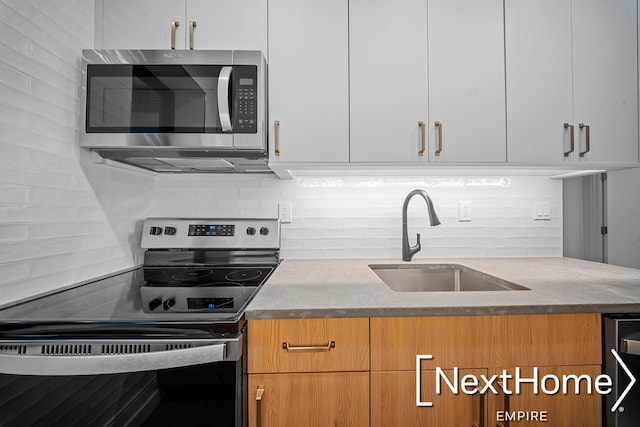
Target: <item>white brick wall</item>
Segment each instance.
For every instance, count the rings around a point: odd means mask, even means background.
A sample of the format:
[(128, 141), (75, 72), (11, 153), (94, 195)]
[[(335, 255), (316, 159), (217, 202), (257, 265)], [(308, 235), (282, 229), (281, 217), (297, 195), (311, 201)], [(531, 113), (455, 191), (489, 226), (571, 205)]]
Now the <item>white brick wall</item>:
[[(334, 176), (302, 177), (287, 181), (268, 175), (241, 176), (237, 175), (183, 176), (163, 175), (156, 178), (156, 195), (151, 214), (157, 216), (200, 217), (268, 216), (276, 217), (278, 202), (292, 202), (294, 222), (282, 226), (282, 253), (284, 258), (355, 258), (366, 257), (399, 258), (401, 243), (401, 209), (405, 196), (414, 188), (422, 188), (431, 195), (443, 225), (431, 228), (427, 227), (426, 207), (422, 199), (414, 198), (409, 207), (409, 233), (413, 244), (416, 232), (422, 235), (422, 250), (415, 258), (440, 257), (562, 256), (562, 230), (561, 181), (535, 176), (437, 177), (340, 177)], [(533, 202), (546, 201), (551, 203), (552, 221), (536, 221), (532, 220)], [(458, 222), (458, 204), (460, 200), (471, 201), (472, 222)]]
[(93, 2), (85, 0), (0, 0), (0, 304), (128, 267), (140, 262), (139, 238), (140, 220), (147, 216), (153, 194), (153, 177), (91, 163), (85, 151), (78, 148), (77, 115), (81, 49), (93, 47)]

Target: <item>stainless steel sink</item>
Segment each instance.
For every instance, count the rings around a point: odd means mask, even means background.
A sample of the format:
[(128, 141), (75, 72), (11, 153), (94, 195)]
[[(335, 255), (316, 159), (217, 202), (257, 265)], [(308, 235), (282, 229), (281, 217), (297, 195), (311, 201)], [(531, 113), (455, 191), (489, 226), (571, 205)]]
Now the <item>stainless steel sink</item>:
[(392, 291), (403, 292), (455, 292), (478, 291), (502, 291), (529, 290), (529, 288), (491, 276), (470, 268), (456, 264), (381, 264), (369, 266), (383, 281)]

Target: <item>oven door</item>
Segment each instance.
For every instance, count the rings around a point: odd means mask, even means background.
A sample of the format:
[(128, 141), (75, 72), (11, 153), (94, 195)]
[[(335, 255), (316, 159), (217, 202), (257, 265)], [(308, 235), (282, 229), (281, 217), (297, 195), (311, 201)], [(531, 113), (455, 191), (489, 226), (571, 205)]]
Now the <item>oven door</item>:
[(204, 426), (215, 420), (215, 425), (239, 427), (244, 425), (246, 406), (244, 393), (246, 382), (243, 358), (244, 336), (240, 334), (231, 338), (183, 339), (107, 339), (1, 340), (0, 345), (0, 417), (3, 426), (173, 426), (177, 425)]

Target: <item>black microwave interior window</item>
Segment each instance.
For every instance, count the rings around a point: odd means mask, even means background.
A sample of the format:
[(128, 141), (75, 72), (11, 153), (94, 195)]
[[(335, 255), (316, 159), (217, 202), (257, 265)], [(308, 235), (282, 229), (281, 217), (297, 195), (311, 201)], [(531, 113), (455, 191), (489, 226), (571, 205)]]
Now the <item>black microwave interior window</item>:
[[(142, 65), (120, 64), (89, 64), (87, 68), (86, 119), (86, 133), (223, 133), (218, 110), (218, 77), (223, 66), (219, 65)], [(232, 121), (233, 133), (258, 133), (257, 66), (234, 66), (227, 96)]]

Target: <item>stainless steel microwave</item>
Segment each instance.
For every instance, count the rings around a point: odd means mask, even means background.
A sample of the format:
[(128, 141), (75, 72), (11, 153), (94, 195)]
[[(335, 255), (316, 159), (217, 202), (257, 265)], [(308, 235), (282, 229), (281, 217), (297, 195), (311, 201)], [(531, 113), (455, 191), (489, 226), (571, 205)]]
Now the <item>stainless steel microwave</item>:
[(83, 50), (81, 146), (89, 148), (106, 158), (160, 172), (268, 172), (267, 121), (267, 64), (261, 51), (161, 50)]

